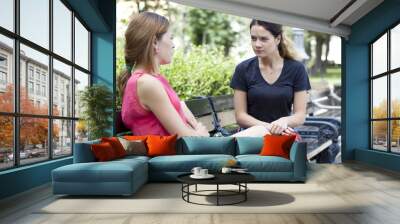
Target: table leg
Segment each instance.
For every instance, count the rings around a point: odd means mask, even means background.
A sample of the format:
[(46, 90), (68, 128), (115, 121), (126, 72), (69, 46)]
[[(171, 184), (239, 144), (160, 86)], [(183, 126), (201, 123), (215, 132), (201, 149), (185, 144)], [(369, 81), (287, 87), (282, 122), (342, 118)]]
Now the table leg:
[(217, 184), (217, 206), (219, 206), (219, 184)]
[(245, 184), (245, 201), (247, 201), (247, 191), (248, 193), (247, 185), (247, 181)]

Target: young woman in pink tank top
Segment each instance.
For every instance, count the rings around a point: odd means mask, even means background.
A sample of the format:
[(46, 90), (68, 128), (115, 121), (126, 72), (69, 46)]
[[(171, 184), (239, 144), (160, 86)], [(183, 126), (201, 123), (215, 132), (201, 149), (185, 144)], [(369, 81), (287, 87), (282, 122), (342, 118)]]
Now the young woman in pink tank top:
[[(159, 69), (160, 65), (169, 64), (172, 59), (174, 47), (171, 34), (169, 30), (169, 23), (166, 18), (157, 14), (149, 12), (143, 12), (134, 16), (129, 24), (125, 34), (125, 62), (128, 68), (126, 72), (119, 77), (118, 83), (122, 96), (122, 119), (126, 127), (130, 128), (134, 135), (170, 135), (177, 134), (179, 137), (184, 136), (209, 136), (207, 129), (202, 123), (198, 122), (182, 100), (181, 101), (164, 76), (159, 73)], [(270, 132), (265, 126), (254, 126), (232, 136), (263, 136)]]

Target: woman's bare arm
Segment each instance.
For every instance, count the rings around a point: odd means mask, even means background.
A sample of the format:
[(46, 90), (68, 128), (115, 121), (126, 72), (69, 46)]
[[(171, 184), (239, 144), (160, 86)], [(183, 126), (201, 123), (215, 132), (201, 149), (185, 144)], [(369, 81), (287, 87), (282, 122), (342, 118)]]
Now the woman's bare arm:
[(150, 75), (144, 75), (138, 79), (137, 87), (139, 100), (146, 108), (152, 111), (162, 124), (169, 133), (176, 133), (179, 137), (184, 136), (208, 136), (207, 130), (195, 129), (186, 124), (181, 118), (171, 103), (168, 96), (161, 83), (157, 79)]
[(255, 118), (247, 113), (247, 93), (244, 91), (239, 90), (235, 89), (234, 92), (234, 101), (235, 115), (237, 123), (242, 127), (248, 128), (248, 127), (260, 125), (264, 126), (269, 127), (269, 123), (265, 122), (262, 121)]
[(308, 97), (307, 91), (298, 91), (300, 92), (295, 92), (294, 96), (293, 111), (292, 115), (285, 117), (283, 117), (275, 121), (271, 122), (271, 129), (270, 129), (272, 134), (280, 134), (284, 131), (288, 133), (292, 132), (291, 131), (287, 132), (287, 127), (296, 127), (301, 125), (305, 122), (306, 114), (307, 101)]

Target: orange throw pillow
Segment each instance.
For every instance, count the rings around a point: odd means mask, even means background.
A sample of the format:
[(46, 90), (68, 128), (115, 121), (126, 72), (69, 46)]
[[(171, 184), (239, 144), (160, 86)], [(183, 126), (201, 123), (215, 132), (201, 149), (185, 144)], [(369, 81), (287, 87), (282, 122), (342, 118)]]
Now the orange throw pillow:
[(176, 145), (177, 135), (169, 136), (154, 136), (150, 135), (149, 137), (148, 135), (146, 142), (147, 142), (148, 152), (148, 156), (152, 157), (156, 156), (167, 155), (175, 155), (176, 153)]
[(296, 138), (296, 135), (284, 136), (286, 135), (265, 135), (264, 138), (263, 148), (261, 150), (260, 155), (265, 156), (278, 156), (283, 157), (287, 159), (290, 159), (290, 149), (293, 143)]
[(103, 161), (107, 161), (112, 160), (117, 158), (117, 157), (113, 148), (111, 144), (107, 142), (103, 142), (98, 144), (93, 144), (91, 145), (91, 149), (96, 159), (96, 160), (101, 162)]
[(126, 155), (126, 151), (123, 146), (120, 142), (117, 137), (103, 137), (101, 140), (101, 142), (109, 142), (112, 147), (117, 157), (118, 158), (125, 157)]

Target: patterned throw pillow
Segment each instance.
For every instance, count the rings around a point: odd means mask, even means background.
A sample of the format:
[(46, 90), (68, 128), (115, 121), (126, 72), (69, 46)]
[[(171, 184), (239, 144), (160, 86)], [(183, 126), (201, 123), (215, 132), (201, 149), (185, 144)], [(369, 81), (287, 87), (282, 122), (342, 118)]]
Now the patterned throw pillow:
[(127, 140), (121, 137), (119, 137), (119, 140), (126, 152), (126, 155), (135, 155), (146, 156), (147, 154), (147, 149), (145, 144), (144, 141), (140, 140)]

